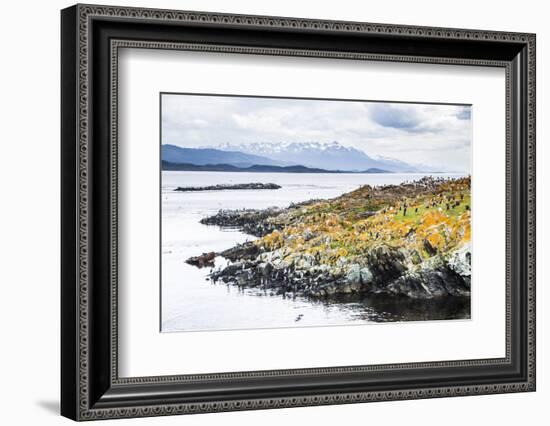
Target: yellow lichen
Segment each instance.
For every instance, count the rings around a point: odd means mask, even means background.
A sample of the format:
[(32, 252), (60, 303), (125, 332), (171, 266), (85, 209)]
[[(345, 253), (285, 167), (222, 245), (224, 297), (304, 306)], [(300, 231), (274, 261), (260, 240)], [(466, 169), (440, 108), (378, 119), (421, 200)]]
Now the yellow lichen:
[(303, 208), (293, 210), (272, 219), (272, 223), (278, 225), (282, 230), (273, 232), (260, 239), (257, 243), (269, 250), (284, 248), (294, 255), (309, 254), (314, 256), (322, 263), (333, 263), (340, 258), (347, 258), (365, 255), (372, 247), (382, 243), (394, 247), (404, 247), (417, 252), (425, 257), (434, 254), (426, 250), (426, 242), (439, 253), (445, 253), (471, 240), (470, 184), (470, 177), (441, 183), (431, 191), (416, 191), (415, 187), (403, 191), (400, 185), (385, 191), (366, 186), (332, 200), (320, 201)]

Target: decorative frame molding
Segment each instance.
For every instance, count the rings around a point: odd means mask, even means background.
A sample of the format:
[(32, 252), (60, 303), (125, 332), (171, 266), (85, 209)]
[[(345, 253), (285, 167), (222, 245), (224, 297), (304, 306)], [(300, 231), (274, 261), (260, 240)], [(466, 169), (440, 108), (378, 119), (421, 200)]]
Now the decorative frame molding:
[[(62, 414), (76, 420), (161, 415), (438, 397), (526, 391), (535, 391), (535, 36), (531, 34), (301, 19), (83, 5), (77, 5), (62, 11), (62, 203)], [(506, 222), (506, 358), (496, 359), (285, 370), (178, 376), (119, 378), (117, 364), (117, 125), (118, 49), (127, 47), (205, 51), (282, 56), (310, 56), (327, 58), (503, 67), (506, 71), (506, 193), (507, 199)], [(515, 373), (515, 380), (479, 380), (467, 385), (442, 384), (423, 387), (397, 386), (393, 389), (378, 389), (371, 383), (362, 387), (356, 383), (361, 377), (382, 372), (399, 376), (400, 372), (425, 370), (438, 377), (455, 368), (466, 370), (491, 366)], [(205, 40), (198, 41), (193, 29), (222, 28), (230, 32), (271, 31), (297, 38), (310, 32), (327, 36), (349, 34), (350, 48), (324, 49), (313, 47), (279, 46), (261, 47), (242, 44), (220, 44)], [(231, 380), (249, 380), (252, 386), (267, 386), (278, 378), (297, 381), (309, 376), (327, 385), (333, 376), (349, 377), (350, 385), (340, 391), (324, 391), (321, 384), (313, 391), (300, 392), (293, 390), (289, 380), (287, 393), (274, 386), (271, 397), (241, 397), (247, 392), (204, 398), (183, 392), (184, 386), (195, 385), (209, 393)], [(415, 55), (384, 51), (388, 41), (399, 41), (408, 45), (423, 44)], [(126, 31), (124, 24), (139, 23), (145, 32), (156, 33), (165, 29), (157, 41), (134, 38), (139, 31)], [(436, 43), (447, 43), (465, 56), (444, 56), (425, 53), (436, 52)], [(374, 41), (370, 51), (357, 51), (352, 47), (356, 36)], [(168, 28), (190, 28), (190, 41), (176, 40)], [(164, 391), (175, 386), (183, 390), (179, 398), (168, 398)], [(109, 255), (99, 261), (99, 247)], [(480, 49), (467, 53), (461, 46)], [(290, 43), (286, 37), (281, 43)]]

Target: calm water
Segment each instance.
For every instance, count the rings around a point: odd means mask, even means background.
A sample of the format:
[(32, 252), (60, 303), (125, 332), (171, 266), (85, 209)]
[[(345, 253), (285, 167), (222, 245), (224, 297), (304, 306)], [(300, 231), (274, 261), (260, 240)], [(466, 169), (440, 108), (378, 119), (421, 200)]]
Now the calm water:
[[(208, 280), (209, 267), (200, 269), (185, 263), (187, 258), (211, 251), (220, 251), (255, 238), (234, 230), (223, 230), (216, 226), (208, 226), (198, 223), (201, 218), (214, 214), (220, 209), (263, 208), (274, 206), (286, 207), (291, 203), (317, 198), (331, 198), (365, 185), (397, 184), (419, 178), (424, 175), (406, 174), (287, 174), (200, 172), (162, 172), (162, 332), (258, 328), (362, 324), (372, 322), (418, 320), (435, 320), (464, 317), (469, 311), (469, 300), (435, 302), (415, 301), (385, 297), (341, 298), (325, 302), (296, 297), (273, 295), (254, 289), (243, 290), (222, 283), (214, 284)], [(277, 190), (239, 191), (173, 192), (177, 186), (200, 186), (250, 182), (276, 183), (283, 187)], [(221, 265), (225, 260), (217, 258), (216, 265)], [(459, 175), (437, 175), (453, 178)]]

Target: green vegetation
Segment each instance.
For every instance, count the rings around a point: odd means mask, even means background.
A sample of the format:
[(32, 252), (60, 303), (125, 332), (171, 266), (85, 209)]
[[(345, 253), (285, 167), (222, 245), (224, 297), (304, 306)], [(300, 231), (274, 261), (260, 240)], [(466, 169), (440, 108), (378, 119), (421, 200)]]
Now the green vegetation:
[(418, 182), (378, 187), (365, 186), (335, 199), (319, 201), (293, 209), (268, 219), (276, 230), (255, 241), (262, 250), (269, 251), (280, 250), (288, 261), (312, 256), (315, 264), (328, 264), (358, 262), (362, 256), (381, 245), (398, 249), (402, 248), (413, 253), (418, 262), (438, 254), (444, 255), (470, 241), (471, 236), (470, 177), (461, 179), (449, 180), (425, 178)]

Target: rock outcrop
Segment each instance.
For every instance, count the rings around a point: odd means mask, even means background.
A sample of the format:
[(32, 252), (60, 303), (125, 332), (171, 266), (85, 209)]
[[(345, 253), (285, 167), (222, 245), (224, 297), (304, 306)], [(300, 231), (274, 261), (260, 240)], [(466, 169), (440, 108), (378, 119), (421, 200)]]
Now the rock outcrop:
[(227, 228), (237, 228), (248, 234), (258, 237), (262, 237), (276, 230), (282, 229), (283, 225), (272, 222), (268, 219), (275, 217), (284, 212), (283, 209), (273, 207), (262, 210), (249, 209), (241, 210), (221, 210), (215, 215), (201, 219), (200, 223), (207, 225), (216, 225)]
[(270, 289), (276, 293), (290, 293), (314, 297), (324, 297), (342, 294), (366, 294), (370, 293), (409, 297), (416, 299), (428, 299), (449, 296), (470, 296), (470, 277), (469, 273), (471, 253), (466, 246), (446, 256), (436, 256), (415, 265), (415, 254), (381, 245), (366, 254), (362, 263), (348, 263), (343, 258), (334, 265), (318, 264), (313, 256), (287, 256), (284, 249), (259, 253), (257, 245), (252, 242), (237, 247), (240, 253), (229, 266), (212, 272), (211, 276), (214, 282), (219, 281), (244, 287), (258, 287), (264, 289)]
[(196, 266), (200, 268), (205, 267), (210, 267), (214, 266), (215, 262), (216, 253), (214, 252), (210, 252), (208, 253), (204, 253), (201, 255), (192, 257), (186, 260), (186, 263)]
[(285, 209), (273, 208), (262, 210), (223, 210), (200, 221), (204, 224), (236, 228), (259, 238), (255, 241), (233, 247), (219, 254), (230, 261), (229, 265), (211, 272), (211, 280), (246, 287), (258, 287), (278, 293), (291, 293), (314, 297), (326, 297), (345, 294), (382, 294), (420, 299), (469, 296), (471, 281), (470, 200), (470, 178), (450, 180), (424, 178), (419, 181), (378, 187), (365, 186), (331, 200), (315, 200), (293, 205)]

